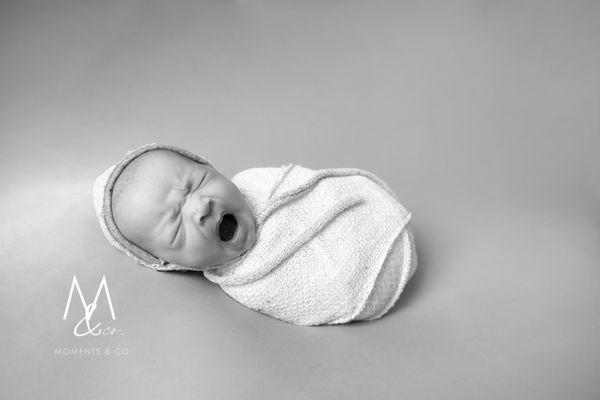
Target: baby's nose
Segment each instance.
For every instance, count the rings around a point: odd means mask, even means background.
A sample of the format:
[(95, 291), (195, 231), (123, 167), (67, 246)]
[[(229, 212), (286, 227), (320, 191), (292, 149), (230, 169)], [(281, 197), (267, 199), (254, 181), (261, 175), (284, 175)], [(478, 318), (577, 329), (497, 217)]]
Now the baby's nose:
[(204, 197), (200, 197), (196, 204), (195, 217), (197, 224), (203, 224), (208, 218), (211, 214), (213, 209), (213, 205), (214, 201), (210, 198)]

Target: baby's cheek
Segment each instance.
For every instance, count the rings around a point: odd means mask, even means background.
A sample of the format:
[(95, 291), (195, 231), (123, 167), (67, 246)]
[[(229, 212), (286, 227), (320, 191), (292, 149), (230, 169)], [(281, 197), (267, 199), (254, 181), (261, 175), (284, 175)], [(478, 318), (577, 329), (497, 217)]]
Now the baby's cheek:
[(181, 249), (181, 258), (186, 259), (190, 265), (199, 266), (209, 266), (214, 264), (223, 262), (225, 258), (223, 250), (220, 246), (205, 242), (199, 242)]

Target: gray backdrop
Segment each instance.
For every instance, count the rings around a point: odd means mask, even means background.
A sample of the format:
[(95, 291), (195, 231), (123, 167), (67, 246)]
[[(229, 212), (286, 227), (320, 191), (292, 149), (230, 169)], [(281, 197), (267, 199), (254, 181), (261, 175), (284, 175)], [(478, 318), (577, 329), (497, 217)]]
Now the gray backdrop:
[[(600, 9), (598, 1), (433, 2), (129, 1), (3, 1), (0, 5), (0, 242), (2, 258), (0, 288), (0, 397), (75, 399), (191, 398), (222, 399), (441, 399), (592, 399), (600, 397), (599, 310), (600, 260)], [(149, 142), (172, 143), (203, 155), (227, 176), (250, 167), (297, 163), (311, 168), (356, 167), (372, 171), (390, 185), (413, 215), (420, 266), (392, 313), (377, 322), (328, 327), (295, 327), (242, 307), (198, 274), (158, 273), (135, 266), (107, 244), (95, 219), (90, 195), (94, 178), (131, 149)], [(124, 334), (76, 338), (72, 332), (84, 309), (76, 294), (66, 320), (62, 318), (74, 274), (88, 303), (105, 275), (117, 320), (112, 320), (103, 294), (94, 318)]]

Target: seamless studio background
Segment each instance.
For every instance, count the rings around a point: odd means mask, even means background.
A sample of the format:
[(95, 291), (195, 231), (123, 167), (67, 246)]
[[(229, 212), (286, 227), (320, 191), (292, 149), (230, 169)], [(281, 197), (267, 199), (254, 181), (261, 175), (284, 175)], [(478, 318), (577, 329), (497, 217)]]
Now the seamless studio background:
[[(121, 399), (152, 398), (417, 399), (594, 399), (599, 397), (600, 181), (600, 6), (592, 1), (325, 2), (233, 1), (24, 1), (0, 2), (0, 245), (2, 257), (0, 287), (0, 398)], [(296, 163), (312, 168), (357, 167), (371, 171), (388, 183), (412, 213), (420, 267), (391, 313), (377, 322), (314, 328), (292, 326), (242, 307), (198, 274), (158, 273), (134, 265), (108, 245), (95, 221), (91, 193), (94, 178), (131, 149), (148, 142), (172, 143), (203, 155), (228, 177), (245, 168)], [(100, 299), (98, 317), (124, 335), (76, 338), (71, 331), (83, 309), (77, 304), (66, 321), (62, 317), (74, 274), (89, 301), (105, 275), (116, 314), (114, 321)], [(126, 355), (60, 355), (55, 349), (127, 349)]]

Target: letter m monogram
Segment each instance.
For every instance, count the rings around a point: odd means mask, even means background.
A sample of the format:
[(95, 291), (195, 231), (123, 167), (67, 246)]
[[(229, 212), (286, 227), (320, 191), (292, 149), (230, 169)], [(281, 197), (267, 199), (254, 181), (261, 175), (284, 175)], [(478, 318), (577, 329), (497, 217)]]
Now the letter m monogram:
[(103, 276), (97, 291), (95, 297), (92, 302), (88, 304), (85, 300), (82, 292), (75, 275), (74, 274), (68, 297), (63, 317), (63, 320), (66, 320), (70, 306), (73, 295), (74, 290), (76, 289), (82, 304), (85, 310), (86, 316), (88, 320), (95, 310), (97, 305), (97, 302), (101, 293), (103, 289), (108, 302), (111, 314), (113, 320), (117, 320), (116, 319), (113, 306), (105, 276)]

